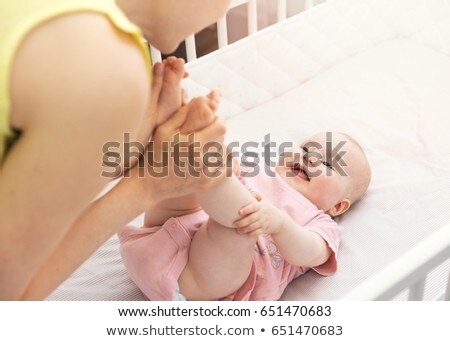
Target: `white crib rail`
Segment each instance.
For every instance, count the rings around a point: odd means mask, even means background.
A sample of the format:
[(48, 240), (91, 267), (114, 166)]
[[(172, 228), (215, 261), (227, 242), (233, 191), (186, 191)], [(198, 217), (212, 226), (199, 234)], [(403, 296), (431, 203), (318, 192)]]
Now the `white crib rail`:
[[(232, 0), (230, 4), (229, 10), (241, 5), (247, 3), (247, 11), (248, 35), (254, 34), (258, 31), (257, 22), (258, 15), (257, 12), (257, 0)], [(218, 42), (219, 49), (228, 45), (228, 37), (226, 15), (217, 22)], [(197, 58), (195, 35), (191, 35), (185, 40), (187, 61), (190, 62)], [(287, 11), (286, 0), (277, 0), (277, 22), (285, 20), (287, 16)], [(155, 62), (160, 62), (162, 59), (161, 52), (151, 45), (150, 45), (152, 61)], [(314, 0), (305, 0), (305, 10), (311, 9), (314, 5)]]
[[(450, 223), (420, 243), (418, 245), (388, 266), (361, 284), (348, 294), (341, 298), (343, 300), (389, 300), (405, 289), (409, 287), (409, 293), (408, 300), (422, 300), (424, 291), (426, 277), (434, 268), (450, 258)], [(444, 297), (445, 300), (450, 300), (450, 272)]]

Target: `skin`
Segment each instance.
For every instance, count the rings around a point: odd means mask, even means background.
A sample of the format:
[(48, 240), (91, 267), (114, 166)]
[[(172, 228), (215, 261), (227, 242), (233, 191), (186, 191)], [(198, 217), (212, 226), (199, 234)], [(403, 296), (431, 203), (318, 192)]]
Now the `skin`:
[[(254, 246), (258, 236), (262, 234), (270, 234), (284, 259), (293, 266), (314, 267), (324, 264), (329, 258), (332, 252), (323, 238), (316, 233), (303, 229), (288, 215), (262, 198), (259, 194), (255, 193), (256, 202), (242, 208), (239, 213), (243, 217), (235, 222), (236, 232), (217, 223), (212, 215), (206, 210), (210, 217), (209, 221), (194, 236), (190, 250), (188, 263), (179, 279), (180, 290), (189, 299), (199, 300), (216, 299), (229, 295), (241, 287), (248, 277), (251, 269)], [(314, 148), (309, 146), (326, 146), (326, 133), (320, 133), (305, 141), (301, 146), (308, 146), (308, 154), (302, 148), (296, 151), (300, 156), (299, 160), (293, 158), (285, 160), (275, 169), (289, 185), (303, 195), (319, 208), (333, 216), (341, 215), (350, 208), (352, 202), (350, 198), (355, 184), (361, 182), (370, 172), (366, 158), (358, 146), (342, 134), (334, 133), (330, 142), (332, 148), (345, 141), (342, 148), (345, 174), (337, 171), (337, 164), (332, 161), (330, 165), (331, 172), (326, 172), (326, 153), (324, 148)], [(298, 162), (312, 177), (308, 180), (295, 175)]]
[[(210, 218), (194, 236), (189, 252), (188, 262), (178, 280), (181, 292), (190, 300), (212, 300), (227, 296), (241, 287), (248, 277), (251, 269), (254, 245), (259, 235), (270, 233), (284, 259), (292, 265), (307, 267), (314, 267), (324, 264), (329, 258), (332, 252), (322, 237), (316, 233), (300, 228), (292, 218), (255, 193), (256, 202), (242, 208), (238, 213), (243, 217), (235, 222), (236, 230), (228, 228), (218, 223), (216, 218), (217, 212), (203, 207)], [(344, 213), (351, 205), (350, 197), (355, 183), (360, 182), (360, 178), (366, 177), (369, 171), (367, 161), (358, 146), (341, 134), (333, 134), (332, 148), (342, 142), (346, 142), (341, 151), (345, 153), (342, 160), (346, 163), (345, 175), (338, 172), (336, 166), (327, 176), (324, 149), (308, 149), (308, 154), (299, 147), (300, 163), (311, 173), (317, 175), (308, 180), (295, 176), (297, 166), (292, 159), (283, 160), (275, 169), (287, 183), (311, 201), (319, 208), (334, 216)], [(198, 206), (173, 205), (170, 200), (156, 212), (152, 212), (153, 221), (147, 221), (149, 227), (152, 223), (161, 224), (169, 217), (192, 213), (200, 209), (203, 200), (211, 199), (207, 197), (201, 198)], [(321, 133), (310, 138), (301, 145), (326, 145), (326, 135)], [(221, 207), (225, 207), (223, 203), (228, 198), (222, 198)], [(233, 212), (221, 212), (221, 214), (233, 214)], [(213, 188), (204, 193), (213, 193)]]
[(163, 80), (161, 93), (158, 100), (158, 117), (156, 123), (157, 127), (166, 121), (181, 107), (183, 100), (183, 93), (180, 84), (182, 79), (189, 75), (184, 71), (184, 66), (185, 62), (182, 58), (178, 58), (171, 56), (163, 61), (162, 65), (157, 65), (163, 69)]
[[(352, 189), (356, 183), (364, 182), (363, 178), (370, 178), (370, 168), (364, 155), (357, 145), (344, 135), (337, 133), (333, 133), (331, 141), (333, 148), (343, 142), (343, 148), (339, 150), (344, 154), (344, 161), (346, 165), (341, 167), (336, 160), (328, 160), (328, 167), (325, 147), (327, 142), (326, 133), (319, 133), (304, 141), (298, 149), (294, 150), (293, 155), (297, 154), (297, 160), (292, 156), (287, 157), (276, 168), (277, 173), (292, 187), (308, 199), (320, 209), (332, 216), (338, 216), (348, 210), (353, 202), (359, 198), (352, 198)], [(296, 171), (293, 167), (296, 162), (309, 175), (309, 179), (299, 176), (295, 176)]]
[[(132, 21), (141, 28), (145, 36), (157, 49), (166, 54), (174, 51), (182, 40), (188, 36), (197, 32), (215, 22), (224, 15), (229, 6), (230, 0), (154, 0), (150, 1), (136, 0), (116, 0), (117, 3)], [(167, 14), (170, 9), (170, 15)]]
[[(105, 17), (91, 13), (77, 13), (56, 18), (40, 25), (25, 38), (14, 58), (10, 80), (12, 111), (10, 117), (10, 125), (23, 133), (7, 156), (0, 171), (0, 255), (0, 300), (43, 299), (73, 272), (83, 261), (122, 226), (147, 209), (163, 200), (207, 188), (221, 181), (221, 177), (210, 179), (205, 177), (181, 179), (171, 172), (167, 178), (138, 177), (136, 166), (130, 170), (130, 177), (124, 179), (111, 191), (100, 199), (92, 201), (109, 180), (101, 177), (102, 145), (108, 141), (122, 141), (124, 132), (130, 133), (131, 140), (145, 144), (151, 137), (158, 119), (158, 107), (170, 99), (158, 101), (162, 86), (164, 73), (160, 66), (155, 71), (154, 82), (150, 85), (143, 56), (134, 40), (117, 30)], [(118, 1), (125, 14), (141, 28), (157, 48), (164, 52), (172, 51), (183, 38), (212, 22), (224, 14), (229, 1), (214, 1), (199, 0), (184, 2), (171, 0), (137, 1)], [(226, 132), (223, 124), (216, 120), (196, 135), (201, 142), (218, 139)], [(164, 118), (159, 121), (162, 132), (171, 133), (180, 130), (182, 125), (172, 121), (165, 124)], [(169, 118), (170, 105), (161, 111)]]

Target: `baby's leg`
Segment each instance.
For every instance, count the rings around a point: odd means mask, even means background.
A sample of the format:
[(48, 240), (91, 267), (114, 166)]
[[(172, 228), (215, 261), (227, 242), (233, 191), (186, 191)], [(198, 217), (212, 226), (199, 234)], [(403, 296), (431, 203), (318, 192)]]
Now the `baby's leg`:
[[(186, 114), (185, 122), (182, 127), (182, 133), (185, 134), (193, 133), (201, 130), (212, 123), (216, 119), (214, 112), (216, 111), (220, 95), (216, 91), (212, 91), (208, 96), (196, 98), (180, 110), (184, 110)], [(156, 205), (147, 209), (145, 213), (144, 226), (148, 227), (162, 225), (168, 218), (189, 214), (197, 211), (201, 209), (200, 205), (194, 193), (186, 196), (165, 200)], [(154, 155), (154, 161), (161, 162), (161, 155)]]
[(238, 213), (240, 209), (252, 203), (256, 203), (257, 201), (250, 192), (238, 179), (234, 174), (229, 177), (214, 187), (201, 192), (197, 193), (197, 198), (203, 210), (213, 219), (223, 226), (230, 228), (235, 228), (234, 222), (242, 217)]
[(239, 235), (235, 229), (230, 229), (222, 226), (210, 218), (209, 221), (194, 235), (190, 249), (188, 262), (179, 279), (180, 292), (190, 300), (215, 300), (226, 296), (238, 290), (246, 281), (251, 271), (254, 248), (257, 238), (246, 235)]
[(195, 234), (190, 248), (189, 261), (179, 279), (180, 291), (190, 300), (210, 300), (222, 298), (238, 290), (246, 281), (250, 273), (255, 245), (257, 237), (237, 234), (232, 223), (240, 218), (238, 211), (244, 206), (257, 201), (238, 179), (234, 175), (211, 189), (196, 194), (203, 209), (210, 217), (209, 221)]

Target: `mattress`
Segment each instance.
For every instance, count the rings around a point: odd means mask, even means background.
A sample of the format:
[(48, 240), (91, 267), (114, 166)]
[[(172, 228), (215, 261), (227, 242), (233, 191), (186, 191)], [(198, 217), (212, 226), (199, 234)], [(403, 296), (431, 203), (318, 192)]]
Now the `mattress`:
[[(349, 134), (361, 143), (372, 166), (373, 181), (365, 197), (337, 221), (344, 227), (340, 251), (338, 272), (327, 278), (311, 272), (293, 281), (282, 296), (282, 300), (335, 300), (403, 254), (450, 220), (450, 144), (448, 137), (450, 122), (450, 0), (330, 0), (325, 3), (189, 64), (190, 78), (184, 81), (190, 96), (205, 94), (210, 88), (220, 88), (223, 94), (219, 114), (226, 118), (228, 128), (227, 141), (254, 141), (261, 144), (268, 133), (273, 142), (297, 142), (319, 131), (341, 131)], [(47, 299), (54, 300), (140, 300), (146, 299), (128, 277), (119, 254), (117, 237), (113, 236)], [(441, 280), (447, 279), (449, 266), (448, 261), (428, 276), (425, 299), (436, 298), (442, 290)], [(133, 222), (138, 225), (143, 221), (140, 217)]]

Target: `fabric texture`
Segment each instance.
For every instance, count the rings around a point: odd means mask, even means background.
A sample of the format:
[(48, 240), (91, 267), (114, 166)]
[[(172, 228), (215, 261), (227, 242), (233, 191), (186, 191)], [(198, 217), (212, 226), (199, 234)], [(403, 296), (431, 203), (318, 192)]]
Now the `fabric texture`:
[(116, 5), (114, 0), (35, 0), (31, 1), (22, 0), (2, 1), (0, 4), (0, 165), (6, 151), (6, 147), (12, 145), (15, 136), (9, 127), (10, 104), (9, 79), (14, 56), (23, 39), (34, 29), (45, 22), (53, 18), (64, 15), (77, 12), (94, 12), (106, 16), (114, 25), (118, 29), (129, 34), (134, 38), (141, 48), (147, 63), (148, 69), (150, 72), (151, 62), (148, 47), (139, 28), (130, 22)]
[[(121, 253), (125, 264), (132, 279), (150, 300), (172, 300), (177, 291), (177, 282), (180, 275), (187, 263), (191, 241), (197, 230), (208, 221), (208, 217), (203, 210), (189, 215), (169, 219), (164, 225), (153, 227), (140, 227), (127, 226), (118, 233), (121, 241)], [(249, 172), (241, 178), (241, 182), (250, 190), (258, 192), (275, 206), (285, 212), (299, 224), (299, 228), (304, 228), (319, 234), (326, 242), (333, 252), (327, 262), (313, 269), (323, 275), (330, 275), (336, 272), (337, 266), (337, 254), (342, 229), (326, 214), (287, 184), (275, 171), (265, 167), (258, 167), (258, 171), (254, 174)], [(270, 235), (260, 235), (254, 248), (252, 267), (249, 276), (240, 289), (224, 298), (224, 300), (278, 300), (286, 287), (293, 279), (305, 273), (310, 268), (294, 266), (285, 261)]]

